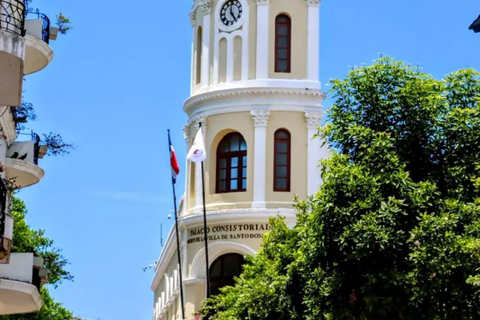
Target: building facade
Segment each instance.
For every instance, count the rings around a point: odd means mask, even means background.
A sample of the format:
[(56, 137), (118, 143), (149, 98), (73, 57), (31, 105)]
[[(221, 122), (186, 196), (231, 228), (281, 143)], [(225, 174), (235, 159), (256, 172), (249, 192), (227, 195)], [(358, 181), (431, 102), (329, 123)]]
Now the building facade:
[[(206, 295), (205, 253), (203, 238), (207, 233), (209, 241), (209, 266), (211, 294), (216, 294), (221, 287), (233, 283), (233, 277), (239, 275), (245, 255), (254, 254), (260, 247), (262, 234), (269, 230), (269, 217), (283, 216), (291, 227), (296, 221), (293, 200), (295, 195), (304, 198), (315, 193), (321, 184), (318, 160), (327, 156), (327, 151), (319, 139), (313, 139), (322, 118), (322, 101), (324, 97), (319, 79), (319, 44), (320, 0), (195, 0), (190, 15), (193, 36), (192, 53), (191, 96), (185, 101), (184, 109), (189, 118), (183, 129), (188, 150), (198, 129), (203, 130), (208, 156), (205, 162), (205, 192), (208, 224), (206, 233), (203, 228), (202, 199), (202, 184), (200, 164), (186, 163), (186, 191), (179, 204), (180, 248), (187, 319), (193, 319)], [(174, 227), (170, 232), (164, 249), (157, 264), (151, 288), (154, 292), (153, 318), (165, 320), (181, 319), (176, 235)]]
[(39, 291), (42, 285), (47, 282), (48, 272), (44, 267), (44, 261), (33, 252), (25, 253), (19, 253), (11, 252), (14, 222), (11, 216), (11, 200), (14, 190), (31, 186), (39, 182), (44, 177), (44, 171), (39, 165), (39, 159), (47, 152), (46, 147), (41, 145), (39, 136), (33, 133), (26, 138), (18, 136), (17, 125), (27, 119), (21, 110), (22, 106), (22, 84), (24, 76), (40, 71), (48, 65), (53, 59), (53, 52), (48, 42), (56, 37), (58, 29), (50, 26), (50, 22), (47, 16), (36, 11), (29, 11), (23, 0), (0, 0), (0, 178), (0, 315), (10, 314), (29, 313), (39, 311), (43, 304)]

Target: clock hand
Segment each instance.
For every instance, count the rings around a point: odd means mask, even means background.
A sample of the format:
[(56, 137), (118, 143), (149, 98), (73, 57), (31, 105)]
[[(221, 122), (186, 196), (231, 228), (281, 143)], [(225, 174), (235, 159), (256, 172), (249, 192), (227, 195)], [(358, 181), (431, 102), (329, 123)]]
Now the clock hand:
[(233, 6), (230, 6), (230, 14), (233, 20), (234, 18), (235, 22), (236, 20), (234, 16), (233, 10)]

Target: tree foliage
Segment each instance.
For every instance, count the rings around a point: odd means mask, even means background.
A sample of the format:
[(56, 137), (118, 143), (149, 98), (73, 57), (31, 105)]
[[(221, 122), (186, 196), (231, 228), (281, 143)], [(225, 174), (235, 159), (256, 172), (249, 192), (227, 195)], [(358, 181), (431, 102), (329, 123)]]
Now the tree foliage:
[(352, 69), (344, 80), (334, 80), (332, 90), (336, 101), (329, 112), (330, 120), (318, 133), (333, 149), (331, 157), (322, 161), (322, 186), (315, 197), (297, 203), (298, 224), (290, 230), (281, 219), (272, 220), (272, 231), (264, 236), (262, 247), (256, 256), (250, 258), (235, 286), (225, 288), (222, 294), (207, 300), (200, 313), (214, 319), (231, 320), (250, 319), (301, 320), (336, 319), (480, 319), (480, 147), (480, 75), (473, 70), (459, 70), (439, 82), (419, 69), (388, 58), (381, 58), (372, 65)]

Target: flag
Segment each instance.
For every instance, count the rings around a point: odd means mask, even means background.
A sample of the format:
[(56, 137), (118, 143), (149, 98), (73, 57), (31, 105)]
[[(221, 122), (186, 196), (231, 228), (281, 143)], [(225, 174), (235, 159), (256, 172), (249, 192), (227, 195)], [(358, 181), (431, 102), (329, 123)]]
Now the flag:
[(203, 134), (201, 128), (198, 131), (194, 141), (187, 155), (187, 159), (192, 162), (196, 162), (195, 163), (204, 161), (207, 158), (207, 154), (204, 141)]
[(176, 183), (176, 179), (179, 173), (180, 173), (180, 169), (175, 152), (175, 151), (170, 139), (170, 133), (168, 137), (169, 138), (170, 156), (170, 161), (172, 173), (172, 179), (173, 183)]

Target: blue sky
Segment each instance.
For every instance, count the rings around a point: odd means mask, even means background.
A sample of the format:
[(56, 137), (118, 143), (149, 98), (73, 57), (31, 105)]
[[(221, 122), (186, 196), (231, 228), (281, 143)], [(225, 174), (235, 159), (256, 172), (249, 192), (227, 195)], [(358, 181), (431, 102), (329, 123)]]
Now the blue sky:
[[(53, 18), (60, 10), (72, 19), (74, 28), (71, 33), (50, 43), (56, 54), (53, 62), (43, 71), (27, 77), (24, 97), (35, 105), (39, 119), (29, 126), (37, 132), (58, 132), (79, 147), (68, 157), (42, 159), (41, 164), (46, 173), (41, 183), (21, 191), (19, 196), (26, 201), (29, 212), (27, 218), (32, 227), (45, 229), (71, 263), (69, 269), (75, 277), (75, 281), (65, 283), (52, 293), (54, 297), (77, 315), (90, 320), (151, 320), (153, 295), (149, 288), (154, 271), (143, 272), (142, 268), (154, 262), (160, 254), (160, 224), (163, 223), (165, 237), (172, 223), (167, 217), (172, 206), (168, 161), (166, 129), (170, 128), (179, 159), (185, 159), (185, 146), (181, 129), (186, 120), (182, 104), (189, 94), (191, 27), (188, 18), (191, 0), (132, 1), (66, 0), (34, 0), (34, 5)], [(329, 78), (342, 78), (352, 66), (369, 63), (383, 53), (422, 67), (437, 78), (460, 68), (473, 67), (480, 69), (480, 35), (468, 30), (468, 26), (480, 13), (480, 2), (476, 0), (406, 0), (402, 1), (370, 0), (323, 0), (321, 16), (321, 80), (326, 91)], [(177, 189), (179, 195), (183, 192), (182, 175)]]

